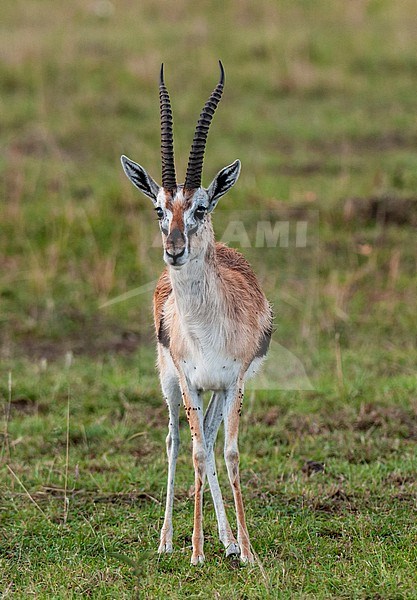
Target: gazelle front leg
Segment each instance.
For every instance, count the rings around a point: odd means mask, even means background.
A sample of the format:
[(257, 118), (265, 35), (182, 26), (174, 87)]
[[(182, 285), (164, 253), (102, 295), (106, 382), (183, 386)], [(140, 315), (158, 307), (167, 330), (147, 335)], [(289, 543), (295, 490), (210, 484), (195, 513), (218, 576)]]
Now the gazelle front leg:
[(189, 389), (184, 378), (180, 378), (182, 392), (183, 402), (190, 428), (192, 440), (192, 452), (195, 476), (195, 493), (194, 516), (194, 523), (192, 539), (192, 551), (191, 564), (196, 565), (204, 563), (203, 542), (204, 544), (202, 515), (203, 507), (203, 490), (207, 468), (207, 453), (204, 435), (203, 422), (203, 403), (199, 393)]
[(179, 432), (179, 414), (181, 402), (181, 391), (177, 381), (172, 380), (169, 382), (162, 381), (162, 388), (169, 410), (169, 419), (168, 434), (166, 440), (166, 445), (168, 464), (167, 494), (164, 521), (161, 531), (160, 538), (159, 553), (171, 553), (173, 550), (173, 533), (172, 516), (174, 496), (174, 485), (176, 465), (178, 454), (180, 441)]
[(239, 554), (240, 550), (230, 527), (225, 510), (224, 504), (217, 476), (214, 452), (214, 447), (218, 431), (223, 418), (223, 414), (225, 401), (225, 392), (221, 391), (212, 393), (213, 394), (204, 416), (204, 433), (207, 451), (207, 476), (212, 496), (218, 524), (219, 536), (221, 541), (226, 549), (226, 556)]
[(239, 466), (238, 434), (240, 417), (243, 398), (243, 380), (239, 378), (236, 388), (231, 389), (226, 398), (224, 419), (225, 433), (225, 438), (224, 453), (228, 474), (232, 489), (235, 503), (238, 532), (238, 541), (240, 548), (240, 557), (242, 562), (252, 564), (254, 561), (254, 557), (251, 551), (250, 542), (246, 522), (241, 489), (240, 485)]

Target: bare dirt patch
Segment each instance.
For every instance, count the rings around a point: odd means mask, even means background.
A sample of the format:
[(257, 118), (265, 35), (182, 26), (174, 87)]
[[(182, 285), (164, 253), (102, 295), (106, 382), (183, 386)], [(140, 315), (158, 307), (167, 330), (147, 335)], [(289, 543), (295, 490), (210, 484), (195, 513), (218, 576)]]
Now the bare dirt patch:
[(352, 512), (357, 512), (358, 510), (357, 503), (352, 495), (347, 494), (343, 489), (337, 488), (324, 497), (309, 498), (306, 502), (309, 508), (316, 511), (331, 513), (340, 513), (345, 511)]
[(308, 476), (311, 476), (317, 473), (323, 473), (325, 470), (325, 465), (324, 463), (312, 460), (307, 460), (302, 467), (302, 472)]
[(346, 200), (344, 207), (344, 216), (347, 221), (353, 221), (366, 224), (377, 224), (382, 225), (386, 224), (409, 225), (417, 228), (417, 197), (404, 198), (393, 196), (383, 196), (381, 197), (359, 198), (350, 198)]
[(13, 399), (10, 404), (10, 410), (11, 414), (32, 415), (38, 413), (46, 413), (48, 409), (44, 404), (40, 404), (28, 397), (24, 396), (20, 396)]
[(417, 439), (417, 407), (412, 406), (408, 408), (397, 406), (386, 406), (368, 402), (360, 405), (356, 410), (350, 407), (344, 407), (333, 412), (323, 411), (312, 414), (297, 414), (283, 411), (279, 406), (271, 407), (260, 416), (254, 416), (252, 422), (256, 423), (260, 422), (268, 427), (280, 427), (291, 437), (318, 436), (340, 431), (365, 432), (379, 431), (386, 437), (400, 437), (404, 439)]
[[(90, 316), (77, 311), (55, 316), (53, 322), (39, 320), (39, 325), (31, 331), (23, 331), (17, 322), (9, 324), (9, 328), (13, 333), (13, 337), (5, 332), (0, 337), (0, 356), (11, 357), (23, 356), (35, 360), (45, 359), (49, 361), (59, 360), (68, 355), (85, 355), (93, 357), (109, 354), (131, 354), (135, 352), (141, 343), (145, 341), (143, 335), (138, 331), (125, 327), (118, 323), (106, 319), (99, 315)], [(58, 329), (57, 325), (61, 320), (64, 324), (62, 336), (58, 335)]]

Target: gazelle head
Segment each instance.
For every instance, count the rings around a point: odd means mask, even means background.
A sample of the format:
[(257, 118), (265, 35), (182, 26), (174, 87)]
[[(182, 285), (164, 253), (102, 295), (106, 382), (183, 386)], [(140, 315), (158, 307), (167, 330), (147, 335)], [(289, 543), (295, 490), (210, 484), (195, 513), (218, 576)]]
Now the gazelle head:
[(206, 250), (213, 237), (210, 221), (210, 215), (219, 200), (237, 181), (240, 171), (240, 161), (238, 160), (220, 170), (207, 189), (201, 186), (204, 153), (210, 124), (222, 94), (224, 85), (224, 70), (220, 60), (220, 80), (205, 105), (198, 120), (190, 153), (184, 184), (177, 184), (174, 161), (173, 140), (173, 121), (169, 95), (163, 79), (163, 64), (161, 67), (159, 89), (160, 102), (161, 130), (162, 183), (160, 187), (143, 167), (125, 156), (121, 157), (123, 168), (130, 181), (142, 192), (151, 199), (158, 217), (163, 241), (165, 263), (178, 269), (192, 259), (202, 255)]

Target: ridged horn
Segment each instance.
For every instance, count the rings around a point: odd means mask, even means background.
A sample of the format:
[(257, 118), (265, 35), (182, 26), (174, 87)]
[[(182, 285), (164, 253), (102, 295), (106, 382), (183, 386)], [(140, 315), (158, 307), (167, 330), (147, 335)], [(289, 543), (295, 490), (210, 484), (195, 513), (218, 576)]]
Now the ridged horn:
[(162, 169), (162, 185), (164, 189), (171, 191), (177, 188), (174, 160), (173, 135), (173, 121), (172, 112), (169, 94), (164, 82), (163, 63), (161, 65), (159, 87), (160, 107), (161, 129), (161, 147)]
[(219, 59), (220, 73), (220, 80), (205, 105), (200, 115), (196, 128), (189, 158), (184, 186), (185, 189), (193, 190), (198, 188), (201, 184), (202, 171), (205, 148), (210, 124), (223, 92), (225, 77), (224, 69), (221, 61)]

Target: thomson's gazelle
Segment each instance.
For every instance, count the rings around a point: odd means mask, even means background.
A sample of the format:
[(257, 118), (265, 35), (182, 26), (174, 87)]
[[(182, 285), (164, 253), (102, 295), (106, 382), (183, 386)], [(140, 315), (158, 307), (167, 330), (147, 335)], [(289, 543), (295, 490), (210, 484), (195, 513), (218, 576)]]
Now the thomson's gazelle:
[[(215, 242), (210, 216), (220, 198), (237, 182), (240, 171), (239, 159), (222, 169), (207, 188), (202, 187), (201, 180), (204, 152), (210, 123), (223, 92), (224, 70), (220, 62), (221, 77), (202, 111), (194, 135), (184, 185), (177, 184), (174, 163), (172, 117), (169, 95), (165, 86), (161, 66), (160, 87), (162, 186), (158, 185), (143, 167), (122, 155), (122, 162), (125, 173), (135, 186), (152, 200), (158, 218), (163, 241), (165, 268), (157, 284), (154, 296), (154, 317), (158, 342), (158, 362), (162, 390), (169, 409), (169, 430), (166, 442), (168, 458), (168, 480), (165, 516), (161, 534), (159, 552), (171, 552), (173, 536), (172, 517), (175, 471), (179, 445), (179, 415), (181, 402), (185, 408), (192, 436), (192, 452), (195, 474), (195, 507), (191, 562), (195, 565), (204, 562), (202, 516), (203, 486), (207, 476), (214, 503), (220, 536), (228, 555), (239, 554), (242, 561), (252, 563), (253, 559), (245, 518), (239, 475), (238, 432), (245, 380), (257, 369), (267, 352), (272, 330), (272, 315), (270, 307), (249, 264), (239, 252)], [(217, 478), (214, 451), (216, 436), (222, 420), (225, 428), (224, 455), (235, 501), (237, 521), (237, 541), (233, 534), (227, 518)], [(202, 392), (212, 390), (211, 399), (204, 415)]]

